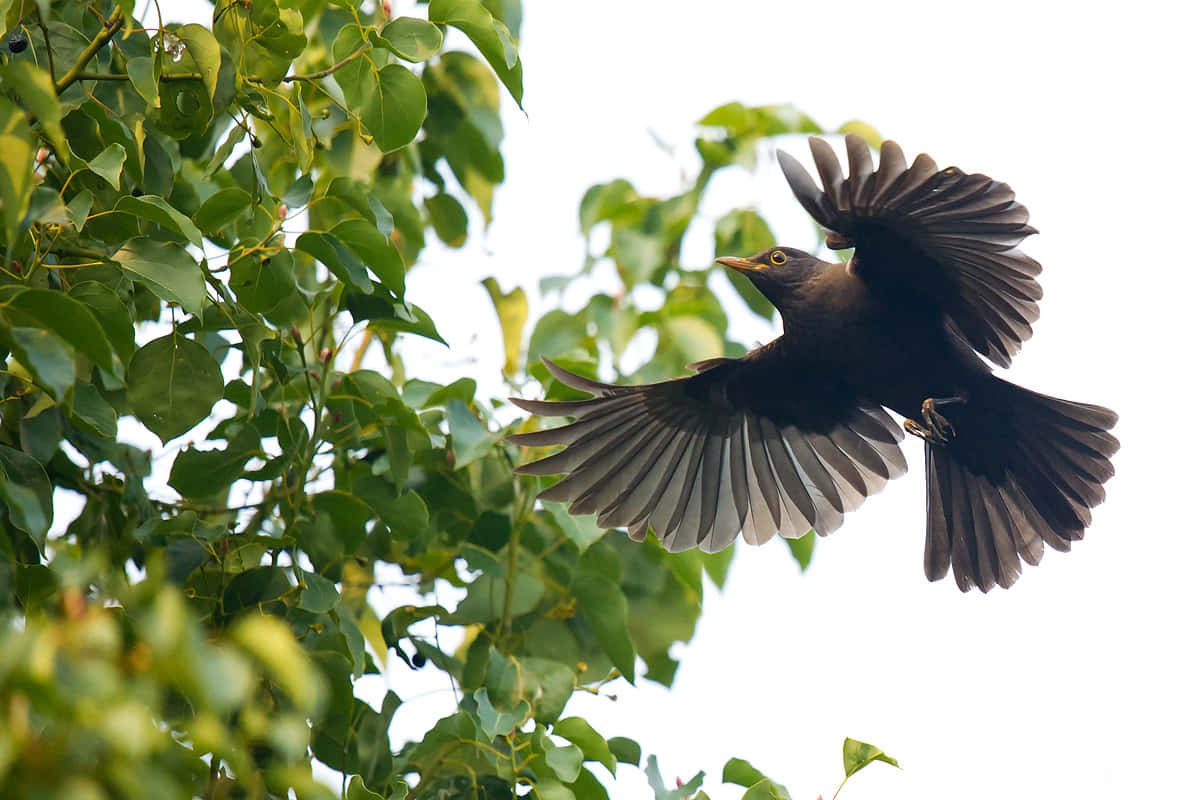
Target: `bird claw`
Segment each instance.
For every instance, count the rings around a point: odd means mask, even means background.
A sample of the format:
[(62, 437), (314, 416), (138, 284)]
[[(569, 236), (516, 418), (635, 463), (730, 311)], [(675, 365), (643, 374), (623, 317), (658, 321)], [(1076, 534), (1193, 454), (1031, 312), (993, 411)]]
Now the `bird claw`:
[(956, 430), (951, 422), (936, 410), (938, 405), (953, 402), (964, 402), (959, 398), (954, 398), (947, 400), (939, 400), (935, 398), (928, 398), (922, 402), (921, 408), (923, 424), (911, 419), (904, 420), (903, 427), (908, 433), (933, 444), (944, 445), (956, 436)]

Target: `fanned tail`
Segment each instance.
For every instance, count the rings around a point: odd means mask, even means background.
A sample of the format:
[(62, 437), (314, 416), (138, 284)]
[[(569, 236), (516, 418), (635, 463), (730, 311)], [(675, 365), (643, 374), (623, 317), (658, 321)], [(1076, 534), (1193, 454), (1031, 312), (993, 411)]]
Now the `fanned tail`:
[(1048, 397), (990, 376), (971, 392), (966, 403), (940, 408), (958, 432), (945, 446), (926, 444), (927, 504), (926, 576), (931, 580), (941, 579), (952, 566), (957, 585), (965, 592), (975, 585), (985, 592), (994, 586), (1010, 587), (1017, 578), (1024, 562), (1035, 566), (1041, 559), (1045, 545), (1064, 552), (1082, 536), (1091, 519), (1091, 510), (1105, 499), (1103, 485), (1114, 473), (1110, 459), (1120, 444), (1109, 432), (1118, 416), (1107, 408)]

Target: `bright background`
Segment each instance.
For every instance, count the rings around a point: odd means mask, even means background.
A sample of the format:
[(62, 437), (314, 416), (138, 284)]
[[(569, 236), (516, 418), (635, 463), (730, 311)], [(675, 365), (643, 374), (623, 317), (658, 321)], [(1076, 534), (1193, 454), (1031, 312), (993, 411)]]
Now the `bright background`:
[[(1007, 377), (1053, 395), (1108, 405), (1119, 411), (1117, 473), (1086, 540), (1070, 554), (1050, 552), (1009, 591), (961, 595), (950, 580), (930, 585), (923, 578), (924, 486), (919, 443), (908, 442), (909, 474), (849, 517), (840, 532), (819, 542), (813, 566), (803, 577), (778, 541), (757, 550), (740, 544), (725, 590), (708, 592), (697, 635), (685, 649), (674, 687), (609, 685), (617, 700), (581, 697), (573, 707), (606, 735), (628, 734), (657, 756), (667, 782), (706, 769), (709, 794), (736, 798), (742, 789), (718, 786), (725, 758), (742, 755), (798, 798), (830, 797), (841, 778), (841, 741), (847, 735), (878, 744), (904, 768), (873, 765), (850, 781), (840, 798), (1200, 797), (1193, 759), (1200, 750), (1200, 658), (1195, 650), (1200, 529), (1189, 506), (1194, 484), (1196, 321), (1198, 216), (1196, 7), (1186, 3), (911, 3), (671, 2), (526, 0), (521, 42), (527, 118), (509, 101), (504, 148), (508, 178), (496, 196), (495, 220), (476, 250), (427, 259), (410, 277), (409, 297), (431, 311), (452, 349), (429, 357), (451, 366), (470, 356), (499, 369), (499, 333), (479, 279), (489, 274), (535, 293), (537, 277), (574, 271), (583, 260), (576, 203), (589, 185), (624, 175), (644, 194), (672, 194), (696, 168), (693, 122), (721, 102), (793, 103), (829, 128), (860, 117), (906, 149), (1011, 183), (1041, 232), (1023, 248), (1044, 263), (1042, 319)], [(710, 223), (730, 208), (759, 203), (783, 243), (811, 247), (811, 226), (765, 151), (757, 175), (720, 175), (706, 196)], [(733, 335), (749, 345), (775, 334), (730, 300)], [(711, 233), (698, 228), (684, 247), (693, 268), (711, 256)], [(640, 777), (624, 765), (614, 797), (649, 796)], [(419, 700), (399, 711), (394, 734), (404, 735), (406, 713), (417, 731)], [(787, 147), (807, 159), (800, 139)]]
[[(904, 769), (873, 765), (852, 780), (840, 798), (1059, 798), (1200, 797), (1193, 764), (1200, 749), (1200, 660), (1195, 645), (1200, 529), (1191, 512), (1193, 456), (1200, 444), (1194, 416), (1197, 271), (1197, 106), (1196, 7), (1186, 3), (845, 3), (526, 0), (520, 52), (525, 66), (525, 114), (506, 101), (506, 180), (498, 191), (490, 230), (475, 229), (463, 252), (430, 247), (408, 281), (408, 297), (431, 312), (451, 350), (416, 344), (409, 374), (430, 379), (460, 375), (465, 361), (498, 378), (480, 392), (499, 394), (500, 333), (480, 278), (495, 273), (505, 291), (520, 284), (535, 298), (538, 277), (575, 271), (584, 260), (576, 209), (581, 194), (593, 183), (627, 176), (643, 194), (671, 194), (697, 169), (694, 121), (721, 102), (792, 103), (828, 127), (863, 118), (906, 149), (1011, 183), (1041, 232), (1023, 248), (1045, 265), (1041, 322), (1007, 377), (1053, 395), (1108, 405), (1120, 411), (1117, 475), (1087, 537), (1069, 556), (1051, 552), (1011, 590), (961, 595), (950, 580), (928, 585), (923, 576), (924, 492), (920, 443), (908, 442), (910, 474), (852, 515), (837, 534), (819, 542), (813, 566), (804, 577), (778, 541), (757, 550), (740, 544), (724, 591), (709, 591), (695, 639), (676, 654), (682, 661), (674, 686), (608, 684), (615, 701), (580, 694), (572, 707), (605, 735), (630, 735), (658, 758), (667, 781), (706, 770), (712, 797), (739, 797), (742, 789), (718, 784), (727, 757), (743, 756), (799, 798), (829, 797), (841, 779), (841, 741), (846, 735), (878, 744)], [(811, 247), (812, 228), (765, 151), (756, 175), (724, 170), (705, 197), (709, 225), (728, 208), (759, 204), (784, 244)], [(405, 699), (391, 730), (397, 745), (453, 710), (454, 696), (430, 669), (417, 674), (393, 663), (386, 677), (363, 680), (360, 695), (378, 698), (386, 681)], [(713, 287), (730, 299), (732, 334), (749, 345), (775, 336), (714, 276)], [(684, 262), (695, 269), (711, 258), (711, 230), (698, 223), (685, 244)], [(623, 764), (613, 797), (649, 797), (644, 777)], [(208, 22), (209, 9), (174, 0), (180, 16)], [(394, 14), (425, 15), (416, 5), (396, 1)], [(617, 284), (601, 272), (591, 289)], [(799, 138), (788, 147), (807, 158)]]

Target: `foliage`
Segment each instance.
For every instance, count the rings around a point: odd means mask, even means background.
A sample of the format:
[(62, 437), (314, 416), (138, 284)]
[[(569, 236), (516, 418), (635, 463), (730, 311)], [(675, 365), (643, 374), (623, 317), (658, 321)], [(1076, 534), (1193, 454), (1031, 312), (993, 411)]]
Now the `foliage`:
[[(211, 26), (164, 24), (156, 5), (139, 21), (129, 0), (0, 0), (5, 31), (0, 78), (0, 353), (5, 359), (0, 415), (0, 783), (7, 797), (332, 797), (313, 773), (314, 760), (344, 775), (343, 797), (509, 797), (522, 784), (546, 798), (607, 796), (595, 773), (643, 763), (638, 743), (564, 712), (572, 693), (639, 677), (670, 685), (677, 667), (669, 648), (692, 637), (707, 577), (720, 587), (731, 555), (669, 554), (533, 501), (541, 483), (512, 477), (511, 465), (529, 456), (506, 442), (503, 404), (478, 398), (476, 375), (439, 385), (408, 374), (411, 336), (442, 341), (433, 318), (405, 295), (407, 271), (428, 267), (427, 241), (462, 246), (474, 219), (491, 220), (493, 191), (503, 178), (501, 103), (522, 103), (518, 0), (429, 0), (425, 18), (391, 18), (386, 2), (237, 0), (216, 6)], [(611, 261), (627, 291), (645, 284), (661, 288), (661, 305), (643, 309), (628, 291), (530, 320), (525, 291), (486, 280), (503, 330), (504, 377), (514, 389), (566, 396), (537, 360), (553, 356), (584, 372), (621, 364), (635, 332), (655, 334), (654, 355), (634, 372), (639, 379), (678, 374), (689, 361), (743, 350), (726, 338), (726, 314), (710, 290), (708, 266), (680, 264), (680, 246), (715, 171), (752, 161), (764, 136), (819, 129), (794, 109), (725, 105), (701, 120), (701, 173), (676, 197), (643, 197), (624, 179), (591, 188), (579, 207), (584, 234), (606, 229), (609, 243), (587, 266)], [(387, 730), (406, 687), (393, 686), (378, 708), (354, 696), (355, 682), (393, 658), (446, 673), (461, 699), (455, 712), (412, 740), (390, 743)], [(756, 212), (741, 208), (717, 221), (715, 247), (725, 252), (752, 252), (773, 238)], [(402, 573), (413, 602), (381, 609), (366, 598), (384, 570)], [(164, 445), (147, 451), (136, 445), (139, 423)], [(770, 316), (758, 295), (734, 283), (755, 312)], [(452, 610), (437, 604), (437, 587), (461, 598)], [(793, 549), (803, 566), (811, 556), (811, 536)], [(551, 293), (573, 282), (572, 275), (545, 284)], [(368, 368), (373, 343), (387, 356)], [(62, 519), (73, 496), (82, 510)]]

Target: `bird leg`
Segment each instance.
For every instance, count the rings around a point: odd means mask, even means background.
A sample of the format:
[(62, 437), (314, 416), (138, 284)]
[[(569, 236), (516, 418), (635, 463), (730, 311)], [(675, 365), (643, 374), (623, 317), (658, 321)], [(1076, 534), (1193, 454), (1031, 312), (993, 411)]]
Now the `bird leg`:
[(963, 394), (947, 398), (928, 398), (923, 401), (921, 408), (923, 424), (911, 419), (904, 420), (903, 427), (907, 432), (933, 444), (946, 445), (956, 434), (956, 430), (951, 422), (937, 411), (938, 406), (965, 403), (967, 399)]

